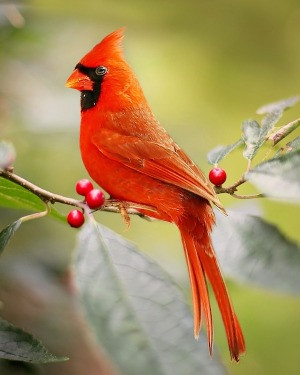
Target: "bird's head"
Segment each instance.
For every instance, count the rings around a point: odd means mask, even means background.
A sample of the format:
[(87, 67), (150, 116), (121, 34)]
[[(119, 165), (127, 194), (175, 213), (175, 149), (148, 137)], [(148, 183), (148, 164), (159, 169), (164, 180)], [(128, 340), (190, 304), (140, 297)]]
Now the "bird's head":
[(121, 107), (128, 101), (137, 100), (143, 97), (142, 91), (135, 76), (130, 67), (123, 57), (121, 42), (123, 38), (124, 29), (121, 28), (108, 35), (79, 61), (66, 83), (66, 87), (73, 88), (81, 91), (81, 110), (84, 111), (94, 107), (101, 103), (102, 107)]

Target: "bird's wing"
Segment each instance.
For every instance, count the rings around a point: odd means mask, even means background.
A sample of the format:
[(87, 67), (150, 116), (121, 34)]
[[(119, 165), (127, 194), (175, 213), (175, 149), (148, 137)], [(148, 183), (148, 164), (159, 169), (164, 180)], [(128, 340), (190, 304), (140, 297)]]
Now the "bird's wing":
[(214, 191), (213, 187), (206, 179), (200, 170), (176, 144), (167, 144), (139, 138), (134, 136), (121, 134), (103, 127), (102, 129), (93, 136), (92, 141), (99, 151), (110, 159), (117, 161), (139, 172), (160, 180), (177, 186), (194, 193), (214, 203), (221, 211), (225, 212), (222, 205)]

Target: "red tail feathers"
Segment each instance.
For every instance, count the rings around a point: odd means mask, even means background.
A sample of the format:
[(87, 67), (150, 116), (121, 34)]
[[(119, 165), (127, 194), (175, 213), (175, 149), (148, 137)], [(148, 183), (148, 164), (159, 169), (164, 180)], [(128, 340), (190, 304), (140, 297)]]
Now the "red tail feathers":
[(194, 331), (195, 337), (198, 337), (200, 329), (202, 317), (202, 309), (204, 314), (206, 322), (209, 350), (212, 355), (213, 335), (213, 327), (211, 310), (206, 280), (208, 278), (213, 289), (223, 320), (227, 337), (229, 348), (232, 360), (239, 361), (239, 357), (245, 350), (245, 344), (243, 334), (229, 298), (225, 284), (220, 271), (208, 233), (204, 234), (200, 241), (192, 237), (190, 233), (183, 228), (179, 228), (181, 233), (189, 274), (192, 292), (194, 313)]

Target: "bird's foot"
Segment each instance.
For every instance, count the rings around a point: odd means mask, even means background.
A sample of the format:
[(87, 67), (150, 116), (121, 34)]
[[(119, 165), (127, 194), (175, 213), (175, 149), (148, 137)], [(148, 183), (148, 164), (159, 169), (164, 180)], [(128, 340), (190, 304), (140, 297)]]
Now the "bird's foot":
[(125, 202), (119, 202), (119, 210), (122, 217), (128, 229), (129, 229), (130, 225), (130, 217), (127, 210), (128, 208), (128, 204)]

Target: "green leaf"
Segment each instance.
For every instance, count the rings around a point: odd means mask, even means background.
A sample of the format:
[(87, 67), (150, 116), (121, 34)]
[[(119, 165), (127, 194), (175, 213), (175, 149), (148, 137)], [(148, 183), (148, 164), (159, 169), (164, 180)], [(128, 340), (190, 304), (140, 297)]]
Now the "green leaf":
[(18, 361), (33, 363), (48, 363), (53, 362), (64, 361), (68, 359), (64, 357), (57, 357), (49, 352), (37, 338), (26, 332), (21, 329), (14, 326), (1, 318), (0, 319), (0, 358)]
[(263, 118), (261, 127), (256, 121), (252, 120), (247, 120), (243, 122), (242, 126), (243, 134), (243, 138), (246, 145), (243, 155), (247, 160), (252, 160), (258, 151), (261, 146), (263, 145), (267, 138), (270, 131), (271, 131), (282, 115), (282, 111), (278, 110), (268, 114)]
[(21, 222), (22, 221), (18, 220), (14, 222), (1, 231), (0, 236), (0, 254), (1, 254), (8, 243), (10, 239), (14, 234), (21, 224)]
[(222, 270), (228, 275), (241, 281), (273, 289), (278, 292), (282, 292), (300, 295), (300, 248), (298, 244), (290, 240), (281, 233), (277, 227), (267, 222), (260, 217), (248, 215), (237, 211), (229, 210), (227, 218), (216, 211), (217, 224), (213, 232), (213, 239)]
[(0, 177), (0, 205), (4, 207), (19, 209), (23, 209), (33, 211), (39, 211), (44, 210), (44, 205), (40, 198), (35, 195), (26, 189), (15, 183), (4, 178)]
[(272, 158), (273, 159), (274, 159), (283, 155), (284, 155), (284, 150), (285, 149), (281, 148), (277, 150), (274, 154)]
[(291, 141), (286, 144), (286, 148), (287, 152), (295, 151), (296, 150), (300, 149), (300, 136), (298, 136), (298, 137)]
[(76, 273), (79, 292), (86, 315), (98, 340), (102, 344), (113, 361), (120, 368), (123, 375), (167, 375), (198, 374), (202, 373), (214, 375), (227, 373), (218, 361), (215, 356), (212, 360), (208, 354), (206, 338), (202, 336), (198, 341), (194, 340), (193, 333), (193, 319), (189, 309), (183, 301), (182, 294), (162, 269), (150, 259), (138, 251), (135, 246), (107, 228), (90, 222), (84, 227), (79, 236), (79, 242), (77, 250)]
[(261, 128), (259, 124), (254, 120), (247, 120), (243, 122), (242, 127), (243, 134), (242, 135), (244, 141), (246, 145), (244, 152), (243, 150), (243, 155), (246, 159), (251, 160), (255, 155), (258, 149), (257, 146), (258, 140), (259, 142)]
[(0, 143), (0, 168), (2, 169), (6, 169), (12, 166), (14, 162), (15, 158), (16, 155), (15, 150), (12, 144), (8, 142), (2, 141)]
[[(42, 200), (30, 191), (15, 183), (0, 176), (0, 206), (10, 208), (16, 209), (20, 209), (32, 211), (41, 211), (45, 210), (45, 205)], [(65, 217), (52, 207), (51, 208), (50, 215), (60, 220), (65, 221)]]
[(246, 174), (245, 178), (255, 185), (262, 193), (269, 197), (286, 200), (292, 200), (293, 202), (300, 201), (300, 150), (294, 151), (267, 161), (260, 164)]
[(238, 141), (230, 145), (226, 146), (220, 145), (211, 150), (207, 155), (207, 159), (209, 164), (215, 165), (219, 163), (222, 159), (243, 143), (243, 141), (244, 140), (240, 139)]
[(275, 102), (267, 104), (262, 106), (256, 111), (258, 115), (259, 114), (263, 114), (270, 113), (277, 111), (283, 111), (295, 105), (299, 100), (299, 96), (295, 96), (293, 97), (292, 97)]
[(262, 120), (262, 124), (260, 134), (259, 140), (261, 144), (259, 145), (262, 145), (266, 139), (268, 134), (274, 127), (281, 117), (283, 113), (283, 111), (282, 110), (278, 110), (267, 114)]

